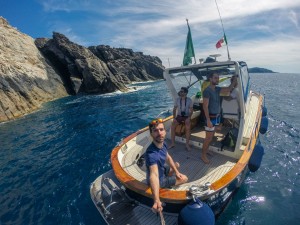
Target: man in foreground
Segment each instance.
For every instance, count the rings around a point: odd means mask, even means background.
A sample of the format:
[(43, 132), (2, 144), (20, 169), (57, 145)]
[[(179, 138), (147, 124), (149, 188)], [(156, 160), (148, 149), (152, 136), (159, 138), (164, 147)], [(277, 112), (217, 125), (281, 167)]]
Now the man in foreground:
[(210, 85), (204, 90), (203, 95), (203, 108), (206, 120), (206, 127), (205, 125), (206, 136), (204, 141), (203, 146), (201, 157), (201, 158), (205, 164), (206, 162), (206, 164), (210, 162), (207, 157), (207, 154), (209, 146), (214, 136), (215, 130), (215, 126), (219, 125), (221, 117), (220, 112), (221, 114), (221, 108), (220, 95), (229, 94), (237, 84), (237, 79), (234, 75), (231, 80), (231, 84), (227, 87), (218, 87), (219, 81), (219, 75), (215, 72), (209, 77), (210, 83)]
[(169, 188), (172, 186), (181, 184), (186, 183), (188, 179), (186, 175), (181, 174), (178, 170), (179, 164), (177, 163), (175, 164), (172, 158), (168, 153), (166, 143), (164, 142), (166, 133), (162, 119), (157, 119), (149, 123), (149, 130), (152, 137), (153, 141), (147, 149), (145, 155), (146, 165), (147, 171), (147, 183), (150, 185), (153, 197), (154, 203), (152, 209), (156, 212), (161, 212), (163, 209), (162, 204), (159, 197), (159, 188)]

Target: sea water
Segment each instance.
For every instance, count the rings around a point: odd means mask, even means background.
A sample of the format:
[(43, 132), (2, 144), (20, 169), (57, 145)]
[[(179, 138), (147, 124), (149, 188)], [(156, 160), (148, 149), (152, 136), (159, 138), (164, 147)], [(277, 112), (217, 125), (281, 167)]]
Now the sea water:
[[(105, 224), (90, 198), (89, 189), (92, 182), (101, 174), (111, 169), (110, 158), (111, 150), (120, 140), (133, 132), (145, 127), (151, 119), (158, 117), (166, 117), (172, 114), (172, 101), (163, 81), (131, 84), (131, 91), (127, 93), (117, 93), (102, 95), (93, 95), (71, 96), (47, 103), (38, 111), (16, 120), (0, 124), (0, 225), (9, 224), (19, 225), (28, 224), (84, 224), (88, 225)], [(268, 109), (269, 129), (265, 135), (261, 135), (261, 141), (265, 149), (265, 153), (260, 170), (254, 173), (249, 173), (245, 181), (237, 192), (228, 206), (218, 219), (216, 224), (263, 224), (298, 224), (300, 217), (299, 209), (300, 205), (300, 146), (299, 92), (300, 75), (294, 74), (251, 74), (252, 89), (265, 94), (265, 104)]]

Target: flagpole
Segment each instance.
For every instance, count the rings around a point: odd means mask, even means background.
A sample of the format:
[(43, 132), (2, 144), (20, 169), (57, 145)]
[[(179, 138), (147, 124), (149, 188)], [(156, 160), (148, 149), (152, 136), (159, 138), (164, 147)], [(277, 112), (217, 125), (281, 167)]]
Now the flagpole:
[(220, 13), (217, 2), (217, 0), (215, 0), (215, 1), (219, 15), (223, 31), (224, 37), (226, 39), (226, 43), (228, 58), (228, 60), (231, 60), (229, 52), (228, 44), (227, 39), (225, 32), (225, 29), (224, 28), (222, 19)]
[[(188, 28), (190, 31), (189, 22), (188, 24), (188, 19), (186, 18)], [(194, 64), (196, 64), (196, 59), (194, 54)]]

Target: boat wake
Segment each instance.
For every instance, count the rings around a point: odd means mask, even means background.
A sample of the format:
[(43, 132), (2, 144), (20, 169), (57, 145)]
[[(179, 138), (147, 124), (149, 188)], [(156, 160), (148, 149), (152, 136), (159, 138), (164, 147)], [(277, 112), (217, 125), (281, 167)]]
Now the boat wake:
[(263, 196), (254, 196), (256, 195), (248, 197), (247, 198), (240, 201), (241, 203), (248, 202), (257, 202), (257, 203), (261, 202), (265, 202), (265, 197)]

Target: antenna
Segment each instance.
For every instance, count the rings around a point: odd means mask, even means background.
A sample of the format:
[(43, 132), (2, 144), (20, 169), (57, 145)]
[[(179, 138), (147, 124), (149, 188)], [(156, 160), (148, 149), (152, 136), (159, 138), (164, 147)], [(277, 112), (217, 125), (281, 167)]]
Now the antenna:
[(223, 31), (224, 36), (226, 43), (228, 58), (228, 60), (231, 60), (229, 52), (228, 44), (227, 39), (225, 33), (225, 29), (224, 28), (222, 19), (220, 13), (217, 2), (217, 0), (215, 0), (215, 1), (219, 15)]
[(209, 56), (214, 58), (215, 62), (216, 60), (216, 58), (221, 56), (221, 54), (211, 54), (213, 55), (209, 55)]

